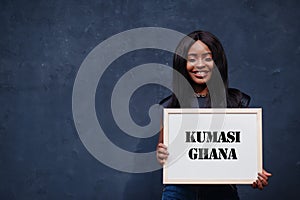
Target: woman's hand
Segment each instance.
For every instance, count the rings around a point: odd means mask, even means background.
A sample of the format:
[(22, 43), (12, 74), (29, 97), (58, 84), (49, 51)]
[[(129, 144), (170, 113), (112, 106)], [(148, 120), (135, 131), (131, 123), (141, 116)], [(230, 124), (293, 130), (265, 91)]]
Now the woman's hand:
[(160, 165), (164, 165), (166, 160), (167, 159), (169, 154), (167, 150), (167, 146), (162, 143), (159, 143), (157, 147), (156, 154), (157, 159)]
[(254, 182), (253, 182), (252, 186), (253, 188), (257, 188), (261, 190), (266, 186), (268, 185), (268, 178), (272, 176), (272, 174), (263, 169), (262, 172), (263, 173), (258, 173), (258, 179)]

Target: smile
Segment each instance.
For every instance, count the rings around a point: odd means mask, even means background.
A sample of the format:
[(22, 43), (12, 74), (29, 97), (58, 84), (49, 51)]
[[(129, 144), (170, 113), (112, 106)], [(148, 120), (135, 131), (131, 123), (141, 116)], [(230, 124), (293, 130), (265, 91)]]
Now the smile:
[(198, 77), (203, 77), (207, 76), (207, 74), (211, 71), (207, 70), (202, 70), (198, 71), (192, 71), (192, 73), (196, 75)]

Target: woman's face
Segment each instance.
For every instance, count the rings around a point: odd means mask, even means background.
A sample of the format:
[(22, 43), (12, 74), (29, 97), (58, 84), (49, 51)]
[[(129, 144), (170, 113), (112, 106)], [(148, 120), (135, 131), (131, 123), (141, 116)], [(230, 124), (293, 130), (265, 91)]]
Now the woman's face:
[(214, 62), (212, 58), (212, 54), (210, 50), (207, 46), (207, 45), (202, 42), (198, 39), (191, 47), (188, 52), (187, 61), (187, 66), (186, 64), (187, 71), (192, 81), (196, 84), (204, 84), (211, 79), (212, 70), (214, 66)]

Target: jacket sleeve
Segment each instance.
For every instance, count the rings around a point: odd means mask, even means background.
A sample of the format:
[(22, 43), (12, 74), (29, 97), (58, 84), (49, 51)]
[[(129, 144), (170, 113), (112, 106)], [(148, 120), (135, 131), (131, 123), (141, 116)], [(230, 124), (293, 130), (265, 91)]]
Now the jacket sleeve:
[(240, 107), (243, 108), (247, 108), (249, 105), (251, 98), (250, 96), (242, 92), (242, 97), (240, 101)]
[(246, 94), (235, 88), (228, 88), (228, 98), (230, 101), (231, 105), (229, 105), (229, 107), (234, 108), (247, 108), (249, 105), (251, 99), (249, 95)]

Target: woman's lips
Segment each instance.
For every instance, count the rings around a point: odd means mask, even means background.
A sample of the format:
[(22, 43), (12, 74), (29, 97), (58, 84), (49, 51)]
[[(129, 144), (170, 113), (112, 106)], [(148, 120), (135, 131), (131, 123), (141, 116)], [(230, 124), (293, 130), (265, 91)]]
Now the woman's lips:
[(195, 71), (191, 72), (193, 73), (195, 77), (199, 78), (203, 78), (207, 76), (209, 72), (210, 71), (204, 70), (200, 70), (202, 71)]

